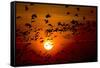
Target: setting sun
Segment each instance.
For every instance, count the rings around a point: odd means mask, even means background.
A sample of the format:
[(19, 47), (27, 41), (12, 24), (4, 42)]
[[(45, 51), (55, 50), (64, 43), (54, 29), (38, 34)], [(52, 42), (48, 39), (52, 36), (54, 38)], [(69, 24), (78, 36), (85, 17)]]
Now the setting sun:
[(53, 47), (53, 43), (52, 42), (48, 40), (49, 41), (45, 41), (44, 44), (44, 48), (47, 50), (51, 50)]

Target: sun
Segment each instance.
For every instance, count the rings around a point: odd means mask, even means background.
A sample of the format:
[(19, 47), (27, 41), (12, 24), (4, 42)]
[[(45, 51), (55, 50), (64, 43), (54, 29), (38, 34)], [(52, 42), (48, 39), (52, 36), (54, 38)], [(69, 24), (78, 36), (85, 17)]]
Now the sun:
[(44, 48), (47, 50), (51, 50), (53, 47), (53, 43), (52, 42), (48, 40), (49, 41), (45, 41), (44, 44)]

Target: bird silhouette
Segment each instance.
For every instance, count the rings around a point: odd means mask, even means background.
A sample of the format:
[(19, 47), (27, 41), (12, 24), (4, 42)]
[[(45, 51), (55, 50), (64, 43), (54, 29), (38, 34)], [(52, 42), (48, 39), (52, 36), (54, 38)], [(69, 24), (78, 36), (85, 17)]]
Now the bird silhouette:
[(58, 30), (58, 28), (56, 28), (55, 27), (54, 32), (57, 32)]
[(32, 37), (31, 40), (34, 40)]
[(79, 10), (80, 12), (80, 8), (76, 8), (78, 12)]
[(30, 28), (32, 27), (31, 24), (27, 23), (24, 25)]
[(52, 27), (54, 27), (50, 24), (47, 25)]
[(43, 39), (41, 36), (40, 39)]
[(35, 22), (36, 21), (31, 21), (31, 23)]
[(86, 19), (84, 15), (83, 20), (85, 20)]
[(78, 24), (78, 21), (74, 20), (73, 21), (72, 19), (71, 24)]
[(51, 17), (48, 13), (46, 16), (46, 18), (50, 18)]
[(32, 14), (32, 19), (38, 18), (37, 17), (37, 15), (36, 14)]
[(89, 11), (92, 13), (93, 13), (93, 10)]
[(20, 16), (15, 17), (18, 19), (19, 19), (22, 17)]
[(50, 32), (49, 33), (53, 31), (52, 29), (47, 29), (46, 32)]
[(47, 19), (43, 20), (46, 22), (44, 23), (48, 23), (48, 20)]
[(58, 26), (61, 25), (61, 22), (58, 22)]
[(25, 36), (29, 34), (31, 32), (26, 31), (21, 33), (24, 35), (22, 36)]
[(68, 29), (65, 27), (63, 27), (63, 31), (66, 31)]
[(58, 36), (56, 35), (55, 35), (54, 38)]
[(76, 17), (78, 17), (78, 14), (75, 14)]
[(67, 12), (67, 15), (71, 14), (69, 13), (71, 12)]
[(29, 9), (27, 5), (25, 5), (25, 11), (27, 11)]

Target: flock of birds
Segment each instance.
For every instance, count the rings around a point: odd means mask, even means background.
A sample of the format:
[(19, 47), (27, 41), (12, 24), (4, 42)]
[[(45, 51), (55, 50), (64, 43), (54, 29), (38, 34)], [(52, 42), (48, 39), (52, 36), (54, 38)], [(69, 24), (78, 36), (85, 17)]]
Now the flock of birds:
[[(57, 27), (52, 25), (49, 21), (49, 18), (54, 17), (49, 13), (48, 12), (45, 16), (44, 21), (44, 23), (48, 25), (50, 27), (52, 27), (47, 29), (43, 32), (45, 32), (46, 35), (47, 33), (46, 37), (51, 37), (49, 36), (53, 35), (53, 32), (63, 33), (69, 31), (71, 31), (73, 36), (75, 35), (79, 35), (81, 33), (77, 30), (79, 30), (79, 27), (83, 27), (84, 25), (84, 28), (83, 28), (86, 32), (90, 32), (94, 30), (91, 30), (96, 27), (96, 21), (92, 21), (91, 23), (91, 21), (87, 21), (85, 16), (83, 16), (83, 20), (84, 22), (79, 22), (78, 20), (74, 20), (74, 19), (69, 22), (71, 23), (63, 22), (60, 21), (56, 23)], [(37, 14), (32, 14), (31, 17), (31, 23), (25, 23), (24, 26), (29, 29), (25, 31), (24, 32), (17, 28), (16, 30), (16, 34), (17, 36), (21, 36), (26, 40), (24, 41), (29, 42), (29, 43), (26, 44), (21, 52), (18, 52), (18, 55), (19, 53), (21, 57), (24, 53), (23, 51), (25, 51), (27, 47), (27, 46), (33, 44), (30, 42), (28, 41), (32, 40), (37, 41), (39, 39), (41, 44), (42, 43), (44, 42), (44, 38), (39, 36), (42, 36), (40, 35), (40, 31), (44, 31), (43, 30), (44, 29), (37, 27), (33, 29), (32, 23), (33, 25), (35, 21), (33, 20), (39, 17), (38, 16)], [(25, 11), (29, 11), (29, 8), (26, 4), (25, 7)], [(32, 31), (34, 33), (31, 39), (29, 36)], [(46, 57), (49, 59), (51, 56), (48, 54), (46, 54)], [(82, 8), (76, 8), (76, 9), (78, 13), (81, 9)], [(79, 14), (77, 13), (73, 16), (78, 17), (79, 17)], [(22, 16), (17, 16), (16, 19), (18, 19), (22, 18)], [(66, 12), (66, 15), (70, 15), (71, 13), (70, 12)], [(90, 10), (91, 15), (93, 13), (95, 12), (92, 10)], [(31, 3), (30, 2), (30, 6), (33, 6), (35, 4)], [(66, 5), (65, 4), (65, 8), (68, 8), (70, 6)], [(54, 38), (58, 37), (59, 36), (55, 35)], [(87, 23), (84, 23), (85, 21)], [(54, 27), (55, 27), (57, 28), (52, 28)], [(67, 38), (65, 37), (64, 37), (65, 39)]]

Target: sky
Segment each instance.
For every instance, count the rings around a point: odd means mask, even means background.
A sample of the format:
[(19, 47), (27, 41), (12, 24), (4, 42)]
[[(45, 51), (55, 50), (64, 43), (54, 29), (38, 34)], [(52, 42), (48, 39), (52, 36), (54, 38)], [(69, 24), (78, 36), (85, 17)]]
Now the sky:
[[(65, 63), (78, 62), (82, 62), (95, 61), (96, 59), (96, 48), (97, 50), (96, 43), (96, 7), (90, 6), (81, 6), (65, 5), (43, 4), (36, 3), (38, 4), (30, 3), (16, 3), (16, 62), (18, 65), (29, 64), (44, 64), (61, 63)], [(43, 47), (48, 40), (52, 46), (53, 46), (51, 50), (47, 50)]]

